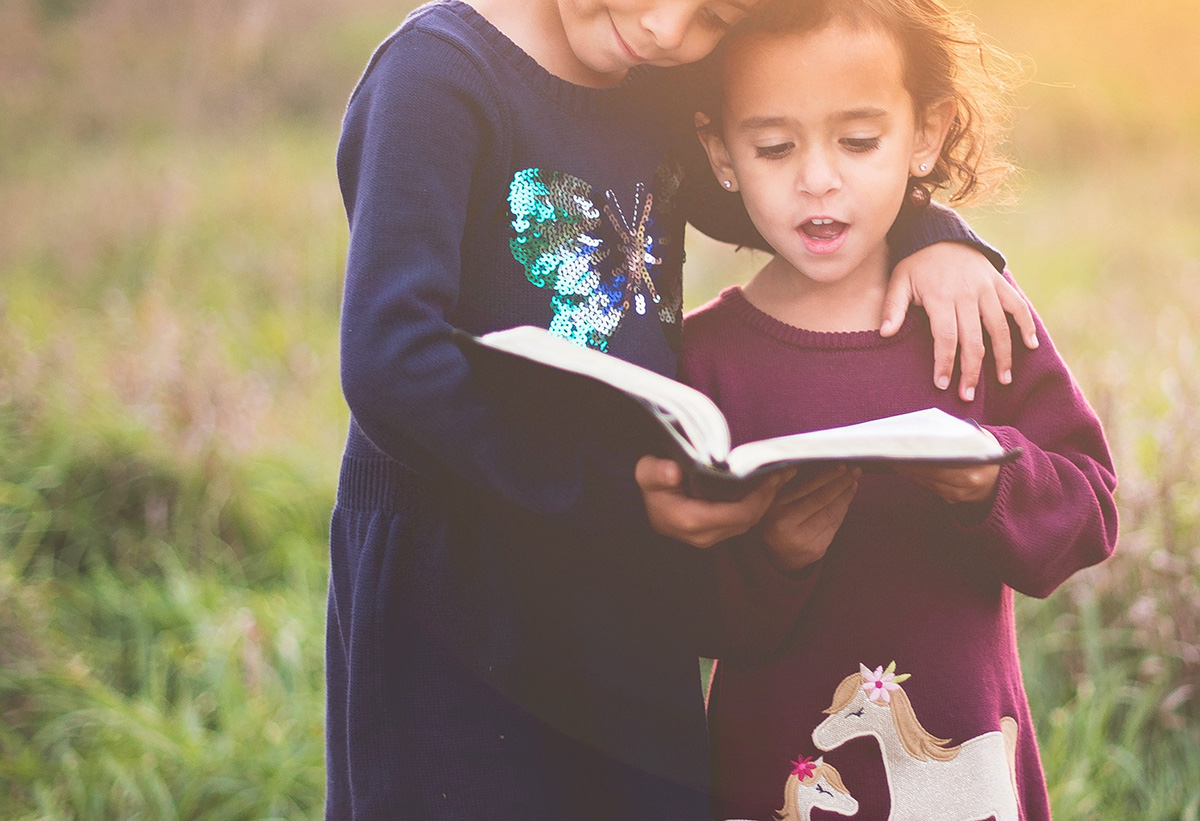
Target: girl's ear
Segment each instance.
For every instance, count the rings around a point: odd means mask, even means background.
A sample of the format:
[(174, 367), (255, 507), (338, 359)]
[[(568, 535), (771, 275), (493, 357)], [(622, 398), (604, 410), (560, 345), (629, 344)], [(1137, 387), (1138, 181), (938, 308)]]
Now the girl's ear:
[(956, 106), (952, 99), (948, 98), (927, 107), (916, 129), (913, 156), (910, 166), (910, 177), (921, 178), (927, 176), (936, 164), (956, 112)]
[(717, 127), (714, 127), (710, 118), (702, 112), (695, 112), (694, 121), (698, 137), (708, 156), (713, 173), (724, 188), (729, 191), (739, 191), (737, 180), (730, 161), (727, 149)]

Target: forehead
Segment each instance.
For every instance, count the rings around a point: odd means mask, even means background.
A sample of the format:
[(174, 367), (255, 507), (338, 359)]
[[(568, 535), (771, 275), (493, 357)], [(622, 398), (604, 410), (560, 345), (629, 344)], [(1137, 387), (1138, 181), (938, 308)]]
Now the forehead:
[(894, 38), (876, 29), (853, 27), (838, 20), (825, 27), (811, 32), (757, 33), (739, 38), (725, 56), (723, 70), (725, 114), (735, 121), (745, 116), (761, 115), (765, 110), (779, 116), (799, 114), (807, 119), (834, 115), (838, 112), (868, 108), (890, 109), (912, 104), (904, 83), (901, 50)]

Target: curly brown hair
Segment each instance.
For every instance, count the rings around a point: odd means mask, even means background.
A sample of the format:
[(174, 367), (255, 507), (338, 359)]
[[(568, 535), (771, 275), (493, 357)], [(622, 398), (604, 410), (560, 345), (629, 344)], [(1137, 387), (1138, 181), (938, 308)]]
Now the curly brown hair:
[[(820, 30), (837, 21), (854, 27), (876, 29), (894, 38), (901, 48), (904, 82), (919, 115), (942, 100), (952, 100), (956, 109), (942, 150), (929, 175), (913, 182), (932, 194), (942, 190), (951, 204), (965, 204), (1008, 193), (1007, 186), (1016, 168), (1003, 152), (1012, 108), (1012, 94), (1025, 72), (1018, 60), (980, 34), (974, 25), (937, 0), (769, 0), (725, 37), (715, 58), (719, 67), (723, 56), (749, 36), (776, 36)], [(711, 89), (718, 95), (705, 107), (715, 126), (719, 125), (720, 83), (716, 81)]]

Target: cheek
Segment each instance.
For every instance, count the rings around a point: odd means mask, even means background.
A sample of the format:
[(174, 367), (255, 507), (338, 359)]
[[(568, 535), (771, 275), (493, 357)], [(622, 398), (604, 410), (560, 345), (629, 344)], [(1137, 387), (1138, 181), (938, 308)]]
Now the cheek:
[(908, 189), (908, 158), (912, 155), (897, 151), (886, 156), (881, 156), (868, 166), (861, 167), (857, 176), (859, 189), (873, 192), (873, 198), (883, 210), (898, 209)]
[(713, 33), (693, 26), (686, 35), (683, 41), (664, 58), (655, 60), (653, 64), (666, 67), (682, 65), (697, 62), (712, 53), (723, 37), (723, 33)]
[(794, 192), (787, 183), (783, 169), (777, 172), (757, 173), (744, 180), (739, 176), (743, 199), (749, 212), (755, 217), (755, 221), (765, 225), (777, 226), (787, 222), (793, 200)]
[(716, 47), (725, 36), (725, 32), (694, 26), (695, 31), (689, 32), (684, 44), (684, 48), (680, 51), (686, 50), (686, 62), (695, 62), (708, 56)]

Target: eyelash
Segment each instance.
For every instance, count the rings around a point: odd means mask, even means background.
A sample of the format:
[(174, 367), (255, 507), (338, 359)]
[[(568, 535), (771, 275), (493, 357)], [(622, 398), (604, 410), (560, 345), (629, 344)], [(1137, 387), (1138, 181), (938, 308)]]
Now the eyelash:
[(876, 137), (874, 138), (847, 138), (842, 141), (847, 150), (856, 153), (864, 153), (878, 149), (880, 144), (880, 139)]
[(765, 159), (774, 160), (782, 159), (788, 155), (794, 146), (794, 143), (784, 143), (775, 145), (756, 147), (755, 151), (756, 157)]
[[(794, 144), (789, 142), (767, 146), (756, 147), (755, 152), (757, 158), (772, 160), (782, 159), (791, 153)], [(844, 138), (841, 142), (846, 149), (853, 153), (865, 153), (879, 149), (880, 144), (880, 138)]]

